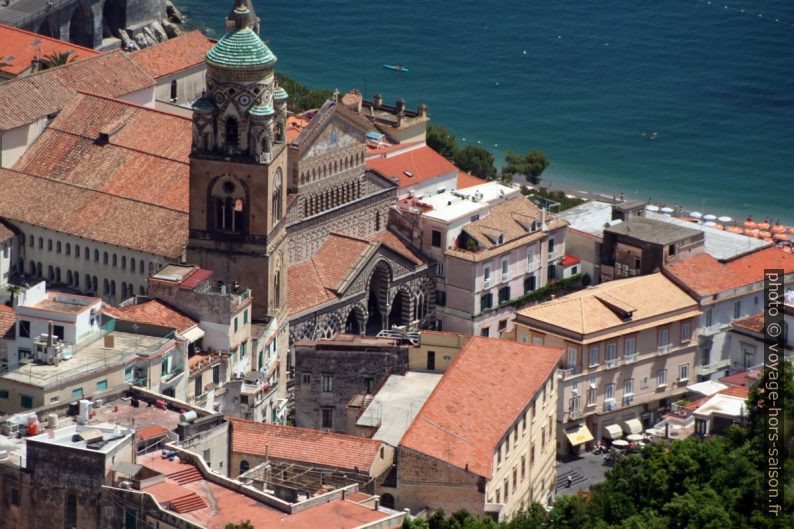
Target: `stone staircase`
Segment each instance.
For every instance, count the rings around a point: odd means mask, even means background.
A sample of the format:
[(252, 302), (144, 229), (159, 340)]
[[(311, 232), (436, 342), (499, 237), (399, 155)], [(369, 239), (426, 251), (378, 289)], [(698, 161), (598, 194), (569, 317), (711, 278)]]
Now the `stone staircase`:
[(558, 475), (557, 481), (555, 487), (555, 492), (561, 489), (566, 489), (568, 486), (568, 476), (572, 477), (571, 485), (572, 489), (575, 485), (577, 485), (587, 480), (588, 478), (575, 471), (570, 472)]

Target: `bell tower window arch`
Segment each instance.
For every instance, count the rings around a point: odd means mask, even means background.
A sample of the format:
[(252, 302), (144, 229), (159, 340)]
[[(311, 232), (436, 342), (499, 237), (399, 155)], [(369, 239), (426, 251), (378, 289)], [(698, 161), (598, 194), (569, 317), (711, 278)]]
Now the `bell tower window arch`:
[(236, 149), (238, 147), (239, 139), (239, 126), (236, 118), (232, 117), (228, 117), (225, 122), (225, 138), (226, 146), (232, 148)]
[(227, 176), (218, 178), (210, 188), (209, 199), (210, 224), (216, 233), (232, 235), (244, 235), (247, 231), (247, 220), (249, 205), (248, 191), (244, 185), (235, 178)]
[(282, 192), (283, 180), (281, 168), (278, 168), (275, 174), (273, 189), (272, 203), (273, 213), (273, 222), (274, 224), (280, 220), (282, 215)]

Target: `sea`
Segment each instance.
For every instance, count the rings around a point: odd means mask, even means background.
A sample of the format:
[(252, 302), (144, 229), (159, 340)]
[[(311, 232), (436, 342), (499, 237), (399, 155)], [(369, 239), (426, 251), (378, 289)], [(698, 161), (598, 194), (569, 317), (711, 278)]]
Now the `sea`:
[[(610, 196), (616, 194), (743, 220), (748, 215), (794, 224), (794, 0), (727, 1), (673, 0), (502, 0), (498, 2), (466, 0), (323, 0), (271, 1), (255, 0), (254, 6), (261, 19), (261, 35), (279, 59), (276, 69), (313, 88), (363, 91), (368, 98), (379, 92), (387, 104), (403, 97), (410, 109), (426, 102), (433, 122), (446, 126), (462, 145), (473, 144), (490, 149), (502, 164), (505, 151), (543, 150), (552, 162), (542, 177), (546, 185)], [(221, 37), (232, 0), (176, 0), (191, 25), (216, 38)], [(384, 69), (383, 64), (402, 64), (410, 71), (400, 72)]]

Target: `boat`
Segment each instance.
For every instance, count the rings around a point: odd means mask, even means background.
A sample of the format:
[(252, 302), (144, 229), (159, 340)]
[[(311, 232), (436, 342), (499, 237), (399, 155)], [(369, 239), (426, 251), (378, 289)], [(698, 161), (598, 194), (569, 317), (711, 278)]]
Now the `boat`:
[(384, 68), (397, 71), (407, 72), (410, 70), (401, 64), (383, 64)]

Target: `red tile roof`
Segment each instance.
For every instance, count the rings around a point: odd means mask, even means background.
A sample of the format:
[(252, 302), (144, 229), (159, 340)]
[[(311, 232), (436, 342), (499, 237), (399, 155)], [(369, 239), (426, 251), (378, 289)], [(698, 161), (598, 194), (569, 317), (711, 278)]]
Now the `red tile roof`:
[(762, 312), (740, 319), (732, 321), (733, 326), (757, 333), (762, 333), (764, 326), (764, 313)]
[(290, 144), (299, 137), (304, 127), (306, 127), (310, 120), (302, 116), (296, 115), (292, 115), (287, 117), (287, 130), (286, 134), (287, 138), (287, 144)]
[(134, 62), (155, 79), (187, 69), (204, 63), (206, 53), (211, 49), (214, 43), (198, 30), (194, 30), (150, 47), (132, 53), (131, 57)]
[(15, 330), (16, 316), (12, 308), (4, 305), (0, 305), (0, 339), (13, 340), (15, 339)]
[(14, 237), (15, 234), (13, 230), (9, 227), (0, 219), (0, 242), (4, 242)]
[(255, 422), (230, 417), (232, 452), (264, 456), (267, 446), (267, 455), (272, 458), (352, 470), (357, 468), (362, 472), (368, 472), (377, 456), (382, 443), (365, 437), (345, 435), (317, 430)]
[(407, 187), (452, 173), (458, 174), (458, 170), (454, 165), (428, 146), (423, 146), (409, 151), (389, 156), (371, 158), (366, 161), (367, 168), (375, 170), (386, 176), (398, 180), (400, 188)]
[(174, 259), (179, 258), (187, 244), (188, 232), (188, 219), (186, 213), (68, 184), (24, 174), (13, 170), (0, 169), (0, 217), (70, 234), (105, 243)]
[(385, 230), (368, 237), (368, 240), (381, 243), (418, 265), (424, 264), (424, 261), (418, 252), (396, 234), (388, 230)]
[(568, 267), (581, 262), (581, 260), (577, 257), (570, 255), (566, 254), (561, 261), (560, 265), (563, 267)]
[[(192, 138), (191, 120), (123, 102), (93, 95), (81, 94), (70, 102), (13, 167), (21, 172), (186, 212), (188, 207), (189, 156)], [(107, 140), (101, 135), (113, 131)]]
[(75, 61), (101, 54), (97, 51), (68, 42), (48, 37), (3, 24), (0, 24), (0, 41), (2, 45), (0, 63), (6, 63), (0, 70), (14, 76), (21, 74), (32, 66), (32, 62), (36, 59), (42, 59), (51, 54), (69, 53), (71, 58)]
[(149, 324), (174, 329), (180, 334), (196, 326), (197, 322), (188, 317), (162, 302), (155, 299), (139, 303), (116, 308), (107, 306), (103, 307), (103, 312), (115, 318), (125, 321), (144, 324)]
[(462, 349), (428, 399), (401, 440), (400, 445), (487, 478), (492, 477), (492, 465), (495, 448), (504, 435), (518, 419), (538, 391), (555, 371), (563, 349), (528, 345), (506, 340), (472, 337)]
[(159, 437), (165, 436), (169, 431), (168, 429), (158, 424), (140, 428), (136, 431), (136, 441), (144, 441)]
[(487, 181), (473, 175), (460, 171), (457, 178), (457, 189), (464, 189), (470, 187), (487, 183)]
[(132, 62), (126, 54), (120, 51), (96, 56), (21, 78), (5, 82), (0, 93), (0, 131), (22, 126), (58, 112), (76, 96), (78, 91), (85, 91), (115, 98), (153, 87), (155, 83), (154, 79)]
[(708, 254), (702, 254), (669, 264), (665, 268), (665, 273), (678, 283), (697, 295), (703, 297), (763, 281), (764, 269), (783, 269), (785, 274), (794, 274), (794, 255), (786, 253), (775, 247), (767, 247), (725, 262), (721, 262)]
[(749, 397), (749, 392), (750, 388), (747, 386), (732, 386), (718, 392), (722, 394), (729, 396), (740, 397), (746, 399)]
[(368, 144), (368, 148), (366, 154), (367, 158), (374, 158), (387, 153), (394, 153), (398, 151), (406, 151), (425, 143), (422, 141), (416, 141), (414, 142), (404, 143), (392, 145), (384, 145), (379, 147), (375, 147)]
[(757, 368), (737, 373), (720, 378), (719, 381), (733, 386), (744, 386), (749, 387), (755, 384), (760, 379), (760, 368)]
[[(278, 525), (278, 529), (319, 529), (323, 528), (344, 529), (353, 529), (357, 527), (367, 526), (377, 521), (390, 517), (388, 513), (382, 512), (360, 505), (354, 501), (344, 500), (337, 500), (298, 512), (283, 519)], [(402, 524), (385, 525), (383, 529), (392, 529), (392, 527), (398, 527)]]

